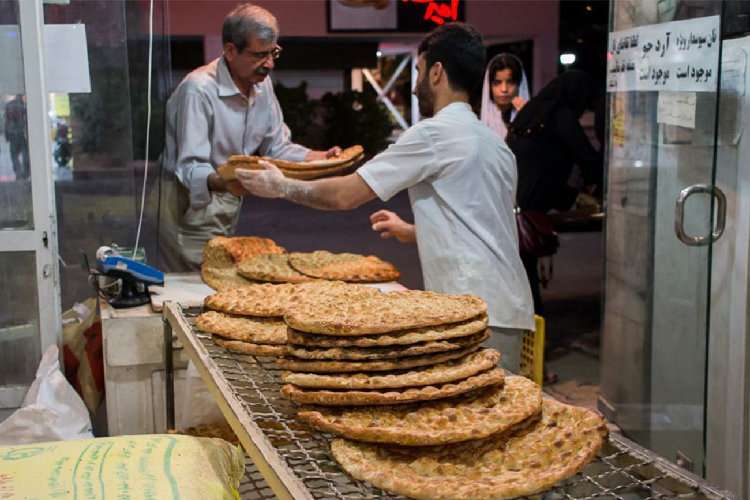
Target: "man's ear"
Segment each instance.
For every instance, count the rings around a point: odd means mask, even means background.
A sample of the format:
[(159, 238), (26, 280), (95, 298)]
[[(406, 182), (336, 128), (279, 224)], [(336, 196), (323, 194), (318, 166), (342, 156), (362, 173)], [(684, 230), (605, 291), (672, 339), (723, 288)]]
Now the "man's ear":
[(434, 85), (438, 85), (443, 77), (445, 76), (445, 71), (443, 66), (441, 62), (436, 62), (430, 69), (429, 74), (430, 82)]
[(238, 51), (236, 47), (233, 43), (229, 42), (227, 42), (223, 47), (224, 54), (226, 58), (230, 63), (238, 53)]

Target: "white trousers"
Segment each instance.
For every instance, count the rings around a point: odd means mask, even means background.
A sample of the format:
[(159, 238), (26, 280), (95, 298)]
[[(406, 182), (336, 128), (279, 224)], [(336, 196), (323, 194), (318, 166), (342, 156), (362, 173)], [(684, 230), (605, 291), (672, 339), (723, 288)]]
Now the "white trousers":
[(490, 326), (492, 333), (491, 337), (486, 341), (482, 343), (482, 346), (497, 349), (501, 354), (501, 358), (499, 362), (499, 366), (515, 374), (519, 373), (520, 365), (521, 349), (524, 331), (523, 329), (507, 328)]

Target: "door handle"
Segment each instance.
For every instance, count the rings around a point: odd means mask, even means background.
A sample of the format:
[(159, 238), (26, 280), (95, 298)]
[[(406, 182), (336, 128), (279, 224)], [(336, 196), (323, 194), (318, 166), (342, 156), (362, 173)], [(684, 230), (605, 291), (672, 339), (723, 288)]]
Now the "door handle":
[[(716, 241), (721, 237), (725, 228), (726, 218), (726, 197), (721, 189), (710, 184), (696, 184), (683, 189), (677, 199), (675, 209), (675, 218), (674, 227), (677, 237), (685, 244), (689, 246), (704, 246)], [(716, 197), (717, 202), (716, 207), (716, 224), (711, 234), (704, 236), (688, 236), (684, 230), (684, 206), (687, 198), (696, 193), (706, 193), (711, 194)]]

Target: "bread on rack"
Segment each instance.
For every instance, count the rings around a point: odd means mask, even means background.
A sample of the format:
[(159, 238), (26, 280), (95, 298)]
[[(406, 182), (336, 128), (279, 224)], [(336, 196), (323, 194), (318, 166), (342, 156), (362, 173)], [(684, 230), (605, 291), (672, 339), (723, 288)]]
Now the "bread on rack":
[(419, 404), (368, 407), (303, 406), (298, 413), (299, 418), (317, 429), (360, 441), (395, 444), (407, 446), (432, 446), (484, 438), (505, 430), (518, 423), (539, 413), (542, 403), (541, 389), (535, 384), (524, 377), (508, 376), (503, 386), (495, 385), (484, 390), (471, 392), (455, 398), (432, 401)]
[(331, 448), (334, 456), (344, 469), (357, 479), (369, 482), (388, 491), (417, 499), (434, 500), (456, 500), (507, 499), (538, 494), (575, 473), (592, 460), (603, 446), (607, 433), (607, 428), (602, 417), (596, 412), (546, 399), (543, 403), (540, 417), (526, 419), (507, 430), (481, 440), (473, 440), (441, 446), (389, 446), (338, 439), (333, 441)]

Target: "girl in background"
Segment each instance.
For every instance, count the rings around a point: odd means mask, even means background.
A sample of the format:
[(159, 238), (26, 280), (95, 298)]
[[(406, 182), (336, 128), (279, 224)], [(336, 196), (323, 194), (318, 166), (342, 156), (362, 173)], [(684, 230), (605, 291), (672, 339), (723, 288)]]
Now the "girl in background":
[(526, 76), (519, 58), (512, 54), (504, 53), (496, 56), (490, 60), (484, 79), (480, 119), (497, 132), (499, 136), (505, 140), (509, 124), (530, 98)]

